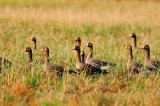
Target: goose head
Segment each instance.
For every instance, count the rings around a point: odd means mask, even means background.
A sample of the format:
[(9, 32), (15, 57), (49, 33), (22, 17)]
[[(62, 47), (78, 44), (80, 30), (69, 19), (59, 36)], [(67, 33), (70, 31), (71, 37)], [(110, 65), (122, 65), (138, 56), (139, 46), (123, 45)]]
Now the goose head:
[(32, 61), (32, 51), (31, 47), (27, 47), (23, 50), (26, 52), (28, 52), (29, 60), (28, 59), (29, 65), (29, 66), (32, 64), (30, 64)]
[(93, 48), (93, 44), (92, 43), (88, 43), (87, 42), (86, 47)]
[(81, 38), (80, 37), (76, 37), (75, 40), (78, 44), (80, 47), (81, 45)]
[(43, 49), (42, 47), (42, 52), (46, 53), (47, 56), (49, 56), (49, 48), (48, 47), (44, 47)]
[(76, 37), (75, 40), (75, 41), (80, 42), (81, 40), (81, 38), (80, 37)]
[(80, 47), (79, 46), (75, 46), (71, 49), (73, 50), (80, 51)]
[(34, 42), (36, 42), (36, 37), (31, 37), (30, 40)]
[(136, 38), (136, 34), (135, 33), (131, 33), (130, 36), (132, 38)]
[(141, 47), (141, 49), (149, 51), (147, 50), (151, 50), (150, 49), (149, 45), (145, 45)]
[(133, 48), (132, 47), (131, 45), (127, 45), (126, 48), (127, 49), (129, 50)]
[(27, 47), (23, 50), (26, 52), (32, 52), (32, 51), (31, 47)]

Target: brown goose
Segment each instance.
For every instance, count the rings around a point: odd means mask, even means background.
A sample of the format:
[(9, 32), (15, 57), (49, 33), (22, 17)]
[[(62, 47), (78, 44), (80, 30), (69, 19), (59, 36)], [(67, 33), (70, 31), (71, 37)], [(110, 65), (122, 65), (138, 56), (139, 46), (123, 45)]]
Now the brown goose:
[(151, 70), (149, 71), (156, 70), (160, 67), (160, 61), (155, 60), (151, 60), (150, 57), (150, 49), (149, 45), (145, 45), (141, 47), (142, 49), (146, 51), (145, 65), (147, 69)]
[(85, 58), (85, 54), (84, 51), (81, 51), (81, 60), (84, 64), (85, 63), (85, 59), (83, 58)]
[(47, 47), (43, 48), (42, 50), (45, 54), (46, 58), (45, 56), (44, 70), (44, 71), (48, 73), (52, 73), (57, 74), (61, 76), (62, 74), (65, 70), (66, 69), (62, 66), (54, 64), (51, 64), (49, 61), (49, 48)]
[(142, 64), (136, 63), (134, 62), (133, 57), (132, 50), (132, 46), (130, 45), (128, 45), (127, 48), (129, 51), (129, 55), (127, 63), (127, 69), (129, 70), (134, 74), (139, 74), (143, 66)]
[(81, 47), (81, 38), (80, 37), (76, 37), (75, 40), (77, 43), (77, 45)]
[(116, 66), (116, 64), (112, 63), (99, 60), (93, 58), (93, 44), (91, 43), (87, 43), (87, 45), (86, 45), (90, 50), (90, 52), (87, 57), (85, 63), (92, 65), (98, 68), (100, 68), (104, 66)]
[(59, 74), (57, 75), (62, 76), (63, 72), (64, 72), (68, 71), (70, 75), (71, 74), (73, 73), (76, 74), (78, 73), (73, 70), (68, 69), (70, 70), (68, 70), (64, 69), (66, 68), (60, 65), (55, 64), (51, 64), (49, 61), (49, 49), (50, 48), (46, 47), (41, 50), (44, 52), (46, 57), (45, 58), (44, 67), (43, 65), (44, 72), (56, 74), (56, 75)]
[(88, 74), (91, 75), (101, 73), (105, 74), (108, 73), (106, 70), (101, 70), (101, 69), (88, 64), (82, 62), (80, 56), (80, 51), (81, 51), (79, 46), (75, 46), (72, 50), (76, 50), (77, 52), (76, 65), (76, 69), (79, 71), (85, 71), (87, 75)]
[(32, 51), (31, 47), (26, 47), (24, 51), (27, 52), (28, 52), (28, 58), (29, 56), (28, 61), (28, 65), (31, 70), (31, 68), (33, 59), (32, 58)]

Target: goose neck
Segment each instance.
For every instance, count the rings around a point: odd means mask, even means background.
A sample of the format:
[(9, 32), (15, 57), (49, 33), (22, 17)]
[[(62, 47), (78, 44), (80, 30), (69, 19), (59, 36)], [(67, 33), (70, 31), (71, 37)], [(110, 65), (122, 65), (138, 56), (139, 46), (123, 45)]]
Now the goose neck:
[(150, 49), (149, 49), (147, 50), (146, 51), (146, 59), (150, 59)]
[(129, 59), (133, 59), (132, 47), (131, 49), (130, 47), (129, 52)]
[(34, 41), (34, 50), (37, 50), (36, 41)]
[(137, 37), (134, 37), (134, 48), (137, 48)]
[(81, 62), (80, 54), (80, 50), (77, 50), (77, 58), (76, 62), (79, 63), (77, 62)]
[(32, 56), (32, 51), (30, 51), (29, 53), (28, 51), (28, 56), (29, 58), (28, 62), (31, 63), (33, 61)]

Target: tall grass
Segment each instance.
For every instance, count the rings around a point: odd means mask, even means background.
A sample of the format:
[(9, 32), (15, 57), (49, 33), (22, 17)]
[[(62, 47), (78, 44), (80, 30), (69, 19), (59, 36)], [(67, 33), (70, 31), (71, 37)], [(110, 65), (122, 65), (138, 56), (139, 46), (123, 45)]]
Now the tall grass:
[[(42, 0), (38, 1), (18, 0), (14, 1), (10, 0), (2, 0), (0, 3), (0, 51), (1, 49), (0, 55), (5, 58), (10, 60), (14, 63), (10, 69), (4, 67), (0, 76), (0, 105), (42, 105), (46, 106), (55, 105), (82, 105), (87, 106), (91, 105), (95, 106), (102, 105), (160, 105), (160, 73), (158, 72), (149, 74), (143, 73), (134, 76), (127, 72), (126, 68), (127, 54), (125, 47), (128, 44), (133, 44), (132, 39), (128, 37), (130, 33), (135, 32), (138, 37), (138, 47), (140, 43), (145, 44), (149, 44), (151, 48), (152, 58), (160, 59), (159, 33), (160, 21), (159, 22), (160, 14), (159, 15), (160, 9), (158, 2), (137, 2), (139, 1), (132, 2), (124, 1), (120, 2), (96, 1), (91, 2), (83, 0), (84, 1), (51, 1), (53, 2)], [(77, 44), (72, 40), (79, 35), (82, 39), (82, 49), (87, 53), (90, 51), (85, 47), (86, 43), (91, 42), (94, 44), (94, 57), (99, 59), (111, 61), (117, 63), (117, 67), (111, 69), (109, 75), (99, 75), (94, 78), (81, 75), (76, 76), (64, 74), (62, 78), (57, 79), (51, 76), (46, 75), (43, 71), (41, 65), (37, 64), (34, 64), (31, 71), (27, 69), (27, 54), (23, 51), (25, 47), (33, 47), (33, 43), (28, 39), (32, 36), (37, 37), (38, 49), (48, 46), (50, 50), (51, 63), (62, 64), (75, 70), (75, 53), (70, 49)], [(144, 62), (144, 53), (143, 52), (135, 56), (136, 61)], [(34, 55), (34, 60), (43, 58), (42, 56)]]

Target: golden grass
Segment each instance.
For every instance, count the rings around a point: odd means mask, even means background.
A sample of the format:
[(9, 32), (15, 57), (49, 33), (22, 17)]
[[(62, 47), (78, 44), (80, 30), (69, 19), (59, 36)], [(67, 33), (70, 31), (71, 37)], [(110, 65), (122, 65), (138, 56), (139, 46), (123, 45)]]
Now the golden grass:
[[(110, 2), (104, 0), (100, 2), (96, 1), (91, 2), (85, 0), (81, 1), (65, 1), (67, 0), (59, 1), (51, 1), (37, 0), (33, 1), (21, 0), (14, 1), (10, 0), (2, 0), (0, 7), (0, 45), (1, 51), (0, 55), (12, 61), (14, 65), (9, 69), (3, 68), (2, 74), (0, 76), (0, 104), (5, 105), (62, 105), (77, 106), (82, 105), (87, 106), (94, 105), (92, 106), (111, 105), (148, 105), (146, 106), (160, 105), (160, 72), (148, 74), (143, 73), (139, 75), (133, 76), (127, 73), (123, 76), (121, 71), (126, 71), (126, 65), (127, 55), (125, 45), (132, 44), (132, 39), (128, 38), (128, 35), (133, 32), (137, 33), (138, 39), (138, 43), (149, 44), (151, 48), (152, 56), (151, 58), (160, 58), (159, 32), (160, 24), (160, 7), (158, 2), (152, 2), (126, 1), (118, 2), (114, 1)], [(76, 45), (73, 40), (76, 36), (80, 36), (82, 39), (82, 49), (88, 54), (88, 49), (84, 47), (87, 42), (92, 42), (94, 45), (94, 57), (115, 62), (117, 63), (117, 67), (110, 70), (110, 74), (106, 76), (100, 75), (95, 78), (85, 77), (83, 75), (77, 76), (65, 75), (56, 82), (53, 78), (42, 74), (44, 74), (40, 65), (34, 65), (31, 73), (26, 67), (27, 54), (23, 51), (25, 47), (29, 46), (33, 47), (33, 44), (28, 40), (32, 36), (36, 36), (38, 41), (38, 49), (47, 46), (49, 47), (51, 52), (50, 54), (51, 62), (59, 64), (67, 64), (67, 67), (75, 68), (75, 57), (74, 52), (69, 49)], [(135, 59), (143, 63), (144, 57), (143, 51), (139, 56), (135, 56)], [(42, 58), (34, 54), (34, 59), (40, 59)]]

